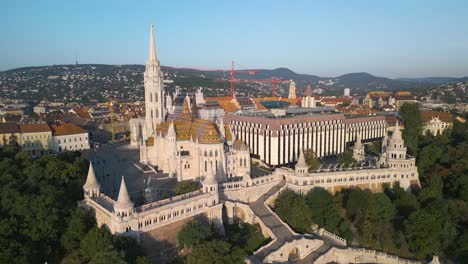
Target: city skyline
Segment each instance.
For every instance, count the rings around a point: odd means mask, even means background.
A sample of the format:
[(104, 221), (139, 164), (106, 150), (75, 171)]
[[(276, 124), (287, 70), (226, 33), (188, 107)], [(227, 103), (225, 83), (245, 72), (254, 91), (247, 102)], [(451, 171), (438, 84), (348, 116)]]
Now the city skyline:
[(328, 77), (333, 77), (352, 72), (368, 72), (374, 75), (392, 78), (442, 76), (464, 77), (468, 75), (468, 37), (466, 25), (468, 20), (463, 14), (468, 4), (461, 1), (442, 3), (416, 1), (399, 5), (395, 3), (378, 4), (368, 1), (334, 4), (319, 2), (310, 3), (303, 1), (269, 4), (263, 1), (255, 2), (217, 3), (213, 1), (165, 3), (144, 2), (137, 5), (120, 2), (95, 3), (85, 2), (64, 4), (58, 1), (49, 1), (42, 3), (30, 2), (27, 9), (21, 7), (25, 3), (7, 3), (0, 21), (5, 25), (1, 30), (6, 40), (0, 44), (0, 71), (18, 67), (74, 63), (76, 57), (79, 63), (114, 64), (140, 64), (146, 57), (145, 50), (148, 25), (155, 23), (156, 50), (162, 50), (160, 58), (162, 65), (185, 67), (216, 68), (229, 68), (230, 60), (236, 60), (236, 68), (259, 68), (272, 69), (285, 66), (296, 72)]

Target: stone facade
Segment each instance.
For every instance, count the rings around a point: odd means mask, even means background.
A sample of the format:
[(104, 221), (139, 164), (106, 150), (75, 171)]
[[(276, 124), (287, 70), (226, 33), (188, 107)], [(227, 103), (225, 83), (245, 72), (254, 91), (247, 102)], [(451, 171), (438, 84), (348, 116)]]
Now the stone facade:
[(124, 177), (123, 176), (117, 201), (100, 192), (100, 185), (97, 180), (91, 163), (89, 170), (87, 180), (83, 187), (84, 191), (84, 198), (80, 203), (81, 206), (92, 211), (96, 219), (98, 226), (105, 226), (114, 234), (136, 235), (142, 232), (146, 232), (195, 215), (203, 214), (221, 230), (223, 229), (222, 224), (222, 204), (219, 199), (218, 184), (214, 171), (211, 167), (204, 181), (202, 190), (197, 191), (146, 204), (136, 207), (129, 196)]
[(433, 135), (441, 134), (446, 130), (452, 127), (453, 125), (453, 121), (451, 116), (449, 112), (424, 111), (421, 111), (421, 120), (423, 123), (423, 128), (422, 133), (424, 134), (428, 132)]

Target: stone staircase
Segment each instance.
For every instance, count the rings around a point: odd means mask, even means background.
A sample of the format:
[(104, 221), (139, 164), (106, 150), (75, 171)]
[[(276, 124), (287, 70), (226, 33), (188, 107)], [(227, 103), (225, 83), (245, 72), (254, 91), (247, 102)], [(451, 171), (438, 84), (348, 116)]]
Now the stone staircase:
[[(282, 180), (278, 185), (274, 186), (270, 190), (255, 201), (248, 204), (257, 217), (259, 217), (266, 226), (273, 232), (276, 237), (275, 241), (267, 246), (259, 250), (252, 256), (250, 258), (251, 263), (263, 263), (263, 260), (266, 256), (280, 248), (285, 243), (299, 238), (303, 236), (301, 235), (294, 234), (279, 218), (276, 214), (272, 213), (265, 203), (268, 198), (273, 195), (286, 185)], [(323, 240), (324, 244), (316, 250), (308, 255), (305, 259), (293, 261), (289, 263), (312, 263), (319, 256), (325, 253), (333, 246), (342, 248), (342, 246), (337, 244), (328, 238), (314, 234), (313, 236)]]
[(276, 214), (272, 214), (265, 204), (265, 202), (270, 196), (274, 194), (286, 184), (283, 180), (281, 183), (273, 187), (265, 194), (255, 201), (249, 204), (256, 216), (260, 218), (267, 227), (274, 233), (276, 237), (276, 241), (264, 248), (255, 253), (251, 258), (252, 263), (262, 263), (262, 261), (267, 255), (281, 247), (285, 242), (293, 240), (295, 235), (281, 222)]

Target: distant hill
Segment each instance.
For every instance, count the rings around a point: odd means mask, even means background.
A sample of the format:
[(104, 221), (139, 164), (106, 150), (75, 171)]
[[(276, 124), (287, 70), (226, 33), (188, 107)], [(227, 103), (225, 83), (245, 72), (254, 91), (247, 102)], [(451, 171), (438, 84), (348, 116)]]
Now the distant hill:
[[(0, 72), (0, 89), (3, 97), (10, 98), (41, 100), (45, 99), (50, 100), (102, 101), (109, 97), (132, 100), (139, 100), (143, 98), (143, 79), (144, 65), (114, 65), (92, 64), (81, 64), (79, 65), (59, 65), (18, 68)], [(407, 78), (392, 79), (374, 76), (365, 72), (347, 74), (336, 77), (321, 77), (314, 75), (297, 73), (287, 68), (278, 68), (276, 69), (258, 69), (256, 74), (235, 74), (236, 79), (270, 79), (274, 77), (285, 80), (295, 80), (297, 87), (297, 94), (300, 95), (307, 85), (319, 86), (328, 94), (341, 95), (344, 88), (351, 88), (353, 94), (364, 94), (367, 90), (384, 89), (425, 89), (434, 85), (461, 80), (468, 80), (468, 77), (458, 79), (449, 77)], [(172, 92), (175, 86), (181, 87), (183, 91), (193, 91), (194, 87), (205, 87), (206, 95), (228, 95), (230, 74), (228, 69), (224, 72), (215, 72), (191, 69), (181, 69), (162, 66), (166, 80), (171, 80), (165, 87)], [(236, 83), (236, 92), (241, 96), (268, 96), (271, 92), (271, 87), (269, 83), (260, 84)], [(287, 95), (287, 85), (279, 85), (278, 94), (282, 96)]]

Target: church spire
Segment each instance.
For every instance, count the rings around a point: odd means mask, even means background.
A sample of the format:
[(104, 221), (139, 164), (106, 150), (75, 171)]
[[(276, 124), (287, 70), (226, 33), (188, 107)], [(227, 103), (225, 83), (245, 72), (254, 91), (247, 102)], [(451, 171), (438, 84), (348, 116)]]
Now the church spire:
[(149, 49), (147, 64), (148, 63), (156, 62), (156, 53), (154, 37), (154, 32), (153, 28), (154, 28), (153, 24), (151, 24), (150, 28), (150, 32)]

